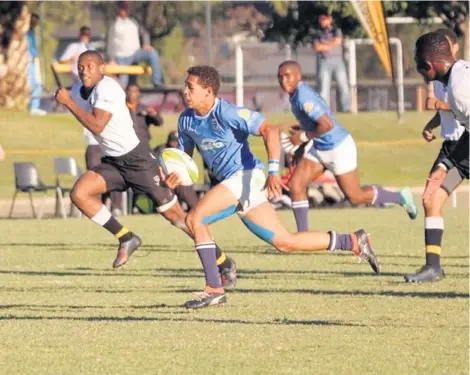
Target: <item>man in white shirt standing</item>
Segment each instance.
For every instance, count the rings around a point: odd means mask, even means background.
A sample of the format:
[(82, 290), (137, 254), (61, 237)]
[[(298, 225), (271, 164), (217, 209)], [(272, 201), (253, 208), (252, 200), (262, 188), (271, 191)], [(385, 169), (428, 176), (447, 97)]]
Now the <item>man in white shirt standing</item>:
[[(449, 196), (461, 183), (465, 179), (469, 179), (469, 145), (470, 85), (470, 63), (462, 60), (456, 61), (448, 38), (442, 32), (431, 32), (422, 36), (417, 40), (415, 48), (415, 59), (417, 70), (424, 78), (426, 82), (438, 81), (447, 87), (448, 103), (451, 111), (456, 120), (463, 126), (464, 130), (458, 141), (448, 155), (440, 160), (430, 175), (423, 197), (423, 203), (426, 207), (425, 230), (426, 263), (417, 273), (405, 275), (405, 281), (418, 283), (439, 281), (445, 276), (440, 264), (441, 245), (444, 228), (444, 220), (442, 216), (442, 209)], [(440, 109), (438, 101), (435, 109)]]
[[(163, 85), (158, 52), (150, 45), (150, 36), (135, 19), (129, 17), (129, 1), (118, 1), (118, 16), (109, 28), (107, 38), (108, 55), (110, 60), (120, 65), (129, 65), (143, 61), (150, 65), (152, 70), (152, 81), (155, 87), (160, 87)], [(127, 87), (129, 79), (129, 75), (121, 75), (119, 77), (123, 87)], [(142, 47), (140, 40), (142, 38)]]
[[(135, 132), (129, 110), (126, 104), (126, 94), (117, 81), (112, 78), (104, 76), (104, 60), (98, 52), (89, 50), (80, 55), (78, 61), (78, 71), (82, 85), (79, 90), (81, 98), (88, 102), (88, 110), (84, 109), (83, 103), (73, 101), (67, 89), (59, 88), (56, 93), (56, 100), (68, 108), (81, 124), (93, 134), (105, 156), (101, 159), (101, 163), (84, 173), (75, 184), (71, 193), (71, 200), (87, 217), (113, 234), (119, 241), (117, 257), (113, 263), (114, 268), (120, 267), (127, 262), (130, 256), (141, 244), (141, 239), (118, 222), (98, 197), (103, 194), (113, 191), (123, 191), (130, 187), (136, 192), (148, 195), (153, 201), (159, 212), (175, 226), (191, 236), (185, 224), (186, 215), (172, 189), (160, 184), (160, 177), (157, 160), (147, 142), (140, 142)], [(236, 278), (236, 270), (231, 271), (219, 268), (220, 273), (227, 284), (235, 286)], [(216, 251), (221, 257), (227, 258), (217, 247)]]
[(78, 57), (84, 52), (90, 49), (89, 45), (91, 37), (91, 29), (87, 26), (81, 26), (79, 33), (79, 41), (69, 44), (64, 51), (59, 59), (59, 63), (71, 64), (72, 73), (76, 82), (80, 81), (79, 80), (77, 62), (78, 64)]

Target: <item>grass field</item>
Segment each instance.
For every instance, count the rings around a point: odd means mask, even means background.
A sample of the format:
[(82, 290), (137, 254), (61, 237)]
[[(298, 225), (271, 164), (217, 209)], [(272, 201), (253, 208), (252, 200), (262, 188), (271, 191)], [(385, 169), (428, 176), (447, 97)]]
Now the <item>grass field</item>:
[[(361, 178), (364, 183), (378, 183), (390, 186), (413, 185), (422, 185), (432, 162), (439, 148), (439, 143), (426, 144), (420, 135), (425, 122), (431, 117), (431, 113), (419, 113), (407, 112), (402, 123), (397, 125), (396, 113), (362, 113), (358, 115), (337, 115), (338, 119), (353, 135), (358, 145), (359, 153), (359, 162)], [(84, 167), (84, 145), (82, 137), (82, 128), (72, 116), (67, 114), (53, 114), (43, 117), (35, 117), (15, 112), (1, 112), (0, 117), (0, 131), (2, 135), (0, 142), (7, 153), (7, 159), (0, 164), (0, 199), (9, 199), (13, 193), (13, 161), (31, 161), (36, 164), (45, 183), (53, 184), (55, 180), (53, 173), (53, 159), (58, 156), (71, 156), (76, 158), (80, 165)], [(152, 144), (156, 145), (165, 141), (168, 131), (176, 128), (177, 116), (165, 114), (165, 127), (152, 129)], [(267, 114), (267, 118), (274, 123), (293, 123), (293, 117), (289, 114)], [(252, 147), (255, 153), (266, 162), (266, 155), (261, 139), (252, 137)]]
[[(311, 226), (319, 230), (334, 228), (346, 232), (363, 226), (371, 232), (373, 244), (383, 263), (383, 275), (374, 276), (367, 265), (344, 253), (299, 254), (281, 255), (251, 235), (235, 217), (213, 226), (213, 232), (221, 247), (237, 260), (240, 280), (236, 290), (229, 294), (228, 305), (197, 311), (188, 311), (179, 306), (195, 291), (203, 286), (203, 275), (191, 242), (157, 216), (124, 217), (125, 224), (142, 235), (145, 245), (123, 269), (110, 269), (115, 253), (114, 241), (105, 231), (84, 219), (33, 221), (2, 221), (0, 277), (0, 333), (2, 340), (0, 359), (2, 374), (330, 374), (341, 375), (386, 374), (468, 375), (468, 208), (447, 209), (443, 257), (447, 278), (440, 283), (429, 285), (404, 285), (402, 275), (417, 269), (423, 262), (422, 219), (410, 223), (401, 208), (379, 209), (318, 210), (310, 212)], [(294, 223), (291, 212), (281, 212), (285, 224), (293, 231)]]

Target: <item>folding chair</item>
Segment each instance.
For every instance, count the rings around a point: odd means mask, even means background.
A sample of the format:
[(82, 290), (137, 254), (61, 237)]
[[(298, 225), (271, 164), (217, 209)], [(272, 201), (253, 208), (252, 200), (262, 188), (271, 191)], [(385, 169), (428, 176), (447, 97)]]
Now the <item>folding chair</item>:
[[(15, 187), (16, 187), (9, 215), (9, 219), (12, 217), (17, 194), (21, 192), (28, 193), (32, 211), (33, 212), (33, 216), (39, 220), (42, 218), (48, 190), (55, 190), (55, 186), (44, 185), (40, 178), (37, 169), (33, 163), (24, 162), (26, 163), (14, 163)], [(37, 215), (35, 208), (32, 195), (33, 192), (43, 192), (43, 198), (39, 213)]]
[[(73, 184), (82, 175), (81, 171), (77, 164), (76, 160), (71, 157), (60, 157), (54, 159), (54, 171), (56, 175), (56, 212), (57, 217), (60, 209), (61, 218), (67, 218), (67, 214), (65, 208), (64, 197), (64, 193), (70, 194), (73, 187), (62, 187), (60, 181), (60, 177), (67, 176), (73, 177)], [(69, 215), (72, 216), (74, 206), (72, 202)]]

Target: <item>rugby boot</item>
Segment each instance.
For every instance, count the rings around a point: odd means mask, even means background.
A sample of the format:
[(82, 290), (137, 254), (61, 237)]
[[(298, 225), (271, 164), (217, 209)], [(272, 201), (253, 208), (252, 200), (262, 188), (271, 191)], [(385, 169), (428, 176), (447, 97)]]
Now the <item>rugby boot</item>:
[(186, 301), (183, 306), (188, 309), (195, 309), (204, 308), (210, 306), (220, 305), (226, 303), (227, 301), (226, 297), (224, 293), (212, 293), (200, 292), (196, 294), (196, 298)]
[(128, 240), (119, 244), (119, 249), (118, 247), (117, 255), (113, 263), (113, 268), (117, 268), (125, 264), (134, 251), (141, 246), (142, 242), (140, 238), (136, 235), (132, 233), (132, 237)]
[(237, 283), (237, 275), (236, 264), (234, 260), (228, 257), (227, 258), (230, 262), (230, 267), (224, 268), (223, 267), (220, 271), (221, 280), (223, 288), (227, 290), (231, 290), (234, 289)]
[(445, 277), (444, 270), (438, 266), (425, 265), (419, 269), (415, 274), (408, 274), (403, 277), (407, 283), (420, 283), (437, 282), (441, 280)]
[(357, 231), (351, 236), (353, 240), (353, 252), (362, 259), (367, 260), (375, 273), (380, 273), (380, 265), (369, 240), (369, 235), (362, 229)]
[(401, 189), (399, 193), (401, 200), (401, 204), (407, 213), (410, 219), (415, 220), (418, 214), (418, 210), (412, 191), (409, 187), (404, 187), (406, 188)]

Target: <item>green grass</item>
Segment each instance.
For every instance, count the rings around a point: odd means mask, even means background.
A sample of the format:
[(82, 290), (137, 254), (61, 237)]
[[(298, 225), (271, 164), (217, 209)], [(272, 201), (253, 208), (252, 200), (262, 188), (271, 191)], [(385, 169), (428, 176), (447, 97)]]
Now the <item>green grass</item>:
[[(363, 183), (378, 183), (390, 186), (415, 185), (422, 185), (439, 148), (439, 143), (427, 144), (424, 141), (420, 142), (420, 134), (425, 122), (431, 117), (431, 113), (418, 113), (410, 112), (405, 115), (403, 124), (397, 124), (395, 113), (366, 113), (355, 115), (337, 115), (338, 120), (351, 132), (358, 143), (359, 155), (359, 169)], [(16, 161), (33, 161), (39, 169), (42, 179), (49, 184), (53, 184), (55, 180), (53, 172), (53, 159), (57, 156), (73, 156), (84, 167), (84, 144), (82, 138), (82, 128), (72, 116), (67, 114), (53, 114), (43, 117), (35, 117), (15, 112), (1, 112), (0, 120), (1, 143), (7, 153), (7, 158), (0, 165), (0, 199), (10, 198), (13, 192), (13, 170), (12, 163)], [(177, 116), (166, 114), (165, 119), (165, 126), (161, 128), (152, 128), (152, 145), (156, 145), (165, 141), (168, 131), (176, 128)], [(267, 114), (268, 119), (274, 123), (293, 123), (293, 117), (289, 114)], [(261, 139), (252, 137), (253, 151), (265, 162), (266, 156)], [(410, 141), (419, 143), (410, 145)]]
[[(440, 283), (429, 285), (408, 285), (403, 283), (402, 274), (418, 269), (423, 263), (422, 219), (410, 223), (401, 208), (381, 209), (314, 210), (310, 212), (311, 226), (319, 230), (335, 229), (348, 232), (363, 225), (372, 235), (372, 241), (383, 264), (383, 275), (374, 276), (366, 263), (357, 264), (355, 258), (345, 253), (295, 254), (281, 255), (248, 233), (236, 217), (213, 225), (213, 232), (221, 247), (237, 260), (240, 279), (236, 290), (228, 295), (228, 305), (197, 311), (188, 311), (180, 307), (193, 291), (203, 287), (203, 275), (191, 241), (157, 216), (125, 217), (122, 222), (142, 235), (145, 245), (124, 268), (116, 270), (109, 268), (116, 252), (114, 242), (104, 230), (84, 219), (33, 221), (2, 221), (0, 279), (0, 334), (3, 340), (0, 352), (1, 373), (10, 374), (307, 374), (362, 375), (366, 374), (449, 375), (468, 374), (468, 208), (447, 209), (443, 256), (447, 278)], [(294, 223), (291, 212), (281, 212), (284, 222), (293, 231)]]

